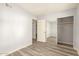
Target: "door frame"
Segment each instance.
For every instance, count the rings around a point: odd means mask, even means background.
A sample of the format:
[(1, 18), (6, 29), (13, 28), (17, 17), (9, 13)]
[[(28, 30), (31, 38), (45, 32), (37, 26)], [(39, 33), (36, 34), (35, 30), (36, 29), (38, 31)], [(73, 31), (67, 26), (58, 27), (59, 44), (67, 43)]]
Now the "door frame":
[[(74, 47), (74, 16), (65, 16), (67, 17), (63, 17), (57, 18), (57, 44), (59, 44), (58, 41), (58, 19), (62, 18), (73, 17), (73, 42), (72, 47)], [(67, 45), (71, 46), (72, 45), (66, 44)]]
[[(36, 27), (35, 25), (36, 29), (36, 40), (37, 42), (37, 20), (33, 19), (32, 20), (32, 25), (33, 25), (33, 21), (35, 21), (36, 23)], [(32, 35), (32, 40), (33, 38), (33, 34)], [(32, 27), (33, 30), (33, 26)], [(31, 32), (33, 33), (33, 31)]]

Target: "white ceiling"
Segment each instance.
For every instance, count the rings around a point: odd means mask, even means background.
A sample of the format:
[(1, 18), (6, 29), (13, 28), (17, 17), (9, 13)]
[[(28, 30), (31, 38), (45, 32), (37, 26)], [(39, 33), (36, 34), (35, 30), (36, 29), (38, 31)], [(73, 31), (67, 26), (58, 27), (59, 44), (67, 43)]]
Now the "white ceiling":
[(78, 7), (77, 6), (77, 4), (75, 3), (19, 3), (18, 5), (23, 8), (27, 11), (33, 14), (34, 15), (43, 15), (53, 12), (51, 13), (55, 12), (58, 12), (70, 9)]

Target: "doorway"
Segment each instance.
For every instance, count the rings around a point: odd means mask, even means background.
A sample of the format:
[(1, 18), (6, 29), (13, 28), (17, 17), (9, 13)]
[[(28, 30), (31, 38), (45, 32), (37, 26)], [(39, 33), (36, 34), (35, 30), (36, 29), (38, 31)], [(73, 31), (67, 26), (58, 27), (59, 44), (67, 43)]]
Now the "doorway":
[(44, 42), (46, 42), (46, 20), (38, 20), (37, 23), (37, 41)]
[(57, 29), (58, 33), (57, 31), (58, 35), (57, 33), (58, 39), (57, 37), (58, 41), (57, 43), (62, 44), (69, 45), (73, 47), (73, 21), (74, 17), (73, 16), (69, 16), (69, 17), (58, 18), (57, 23)]
[(46, 42), (46, 20), (34, 20), (33, 18), (32, 23), (32, 43), (34, 43), (38, 41), (42, 42)]
[(33, 43), (37, 41), (37, 20), (34, 20), (33, 18), (32, 23), (32, 41)]

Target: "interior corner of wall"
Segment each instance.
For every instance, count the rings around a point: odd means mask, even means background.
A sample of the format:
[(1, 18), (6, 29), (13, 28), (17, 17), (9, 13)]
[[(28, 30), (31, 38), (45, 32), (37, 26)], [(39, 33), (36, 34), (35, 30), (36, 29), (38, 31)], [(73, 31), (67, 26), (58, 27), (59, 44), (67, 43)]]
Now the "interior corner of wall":
[(26, 45), (20, 47), (16, 49), (15, 49), (3, 54), (0, 55), (2, 56), (6, 56), (16, 51), (29, 46), (32, 45), (32, 42), (31, 42)]
[(75, 51), (76, 49), (77, 52), (79, 56), (79, 48), (73, 47)]

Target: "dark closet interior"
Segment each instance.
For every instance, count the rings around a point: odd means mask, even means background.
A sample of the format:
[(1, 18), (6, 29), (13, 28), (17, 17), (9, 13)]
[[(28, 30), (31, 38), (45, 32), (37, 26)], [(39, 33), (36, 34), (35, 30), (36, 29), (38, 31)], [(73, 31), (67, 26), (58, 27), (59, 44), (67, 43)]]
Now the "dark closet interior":
[(69, 16), (69, 17), (58, 18), (57, 22), (58, 22), (57, 26), (58, 36), (57, 34), (58, 38), (58, 43), (67, 44), (69, 45), (73, 45), (73, 16)]

